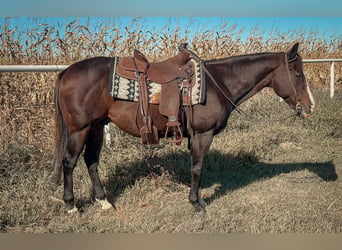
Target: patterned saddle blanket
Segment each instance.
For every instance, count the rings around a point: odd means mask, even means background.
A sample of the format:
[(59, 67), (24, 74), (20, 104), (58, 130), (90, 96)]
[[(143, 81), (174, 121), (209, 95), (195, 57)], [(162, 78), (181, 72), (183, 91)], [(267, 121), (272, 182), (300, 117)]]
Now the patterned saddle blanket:
[[(116, 74), (116, 67), (121, 57), (113, 57), (112, 64), (109, 80), (109, 95), (116, 99), (124, 100), (128, 101), (137, 102), (139, 99), (139, 83), (135, 80), (127, 79), (120, 76)], [(191, 90), (192, 91), (191, 96), (192, 105), (201, 104), (205, 103), (206, 92), (206, 88), (204, 78), (204, 73), (199, 63), (192, 59), (190, 60), (194, 66), (195, 77), (195, 81), (194, 85)], [(159, 104), (159, 97), (161, 90), (161, 84), (152, 82), (148, 82), (148, 91), (150, 103)]]

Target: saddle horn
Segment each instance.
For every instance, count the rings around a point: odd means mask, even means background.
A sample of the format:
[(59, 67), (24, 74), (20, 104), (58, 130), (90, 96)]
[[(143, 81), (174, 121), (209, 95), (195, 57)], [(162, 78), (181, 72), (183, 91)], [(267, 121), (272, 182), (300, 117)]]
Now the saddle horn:
[(199, 56), (192, 51), (187, 48), (188, 44), (189, 43), (181, 43), (179, 46), (179, 50), (181, 51), (185, 51), (190, 54), (191, 57), (196, 61), (200, 63), (202, 60)]

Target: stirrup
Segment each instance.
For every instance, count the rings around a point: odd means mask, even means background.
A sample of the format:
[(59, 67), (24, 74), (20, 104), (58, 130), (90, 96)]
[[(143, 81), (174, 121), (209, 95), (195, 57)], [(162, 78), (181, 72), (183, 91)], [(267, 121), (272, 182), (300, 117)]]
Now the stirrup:
[[(182, 131), (180, 127), (181, 124), (177, 121), (179, 120), (169, 120), (167, 124), (167, 128), (166, 128), (164, 140), (165, 138), (168, 143), (174, 143), (179, 146), (181, 144), (183, 137)], [(170, 128), (173, 128), (173, 132), (174, 136), (175, 139), (169, 138), (167, 136), (170, 131), (171, 131)]]

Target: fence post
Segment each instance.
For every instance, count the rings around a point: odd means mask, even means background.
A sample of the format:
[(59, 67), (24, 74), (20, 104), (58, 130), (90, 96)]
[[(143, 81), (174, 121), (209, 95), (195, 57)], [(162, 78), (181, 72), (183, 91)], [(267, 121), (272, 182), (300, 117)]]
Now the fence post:
[(332, 61), (330, 67), (330, 98), (333, 98), (334, 94), (334, 67), (335, 63), (336, 62)]
[(111, 139), (110, 130), (109, 124), (106, 124), (104, 127), (105, 138), (106, 146), (109, 147), (110, 147), (111, 143)]

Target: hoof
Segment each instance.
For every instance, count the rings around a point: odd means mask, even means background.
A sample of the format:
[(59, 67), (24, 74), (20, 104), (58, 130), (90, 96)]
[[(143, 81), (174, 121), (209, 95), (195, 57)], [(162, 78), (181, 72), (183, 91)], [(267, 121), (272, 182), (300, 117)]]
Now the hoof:
[(191, 203), (195, 209), (196, 212), (203, 212), (201, 211), (205, 212), (206, 211), (205, 209), (207, 205), (205, 201), (203, 200), (200, 190), (198, 192), (198, 197), (195, 198), (199, 199), (195, 201), (191, 201), (191, 197), (190, 200)]
[(206, 212), (206, 211), (205, 207), (201, 206), (199, 202), (192, 202), (194, 203), (190, 203), (193, 205), (195, 212)]
[(107, 199), (99, 200), (101, 199), (97, 199), (95, 200), (101, 204), (102, 211), (103, 210), (107, 210), (113, 208), (113, 206), (110, 202), (109, 203)]
[(68, 214), (78, 214), (79, 211), (78, 211), (77, 207), (74, 206), (73, 208), (68, 210), (68, 212), (67, 210)]

